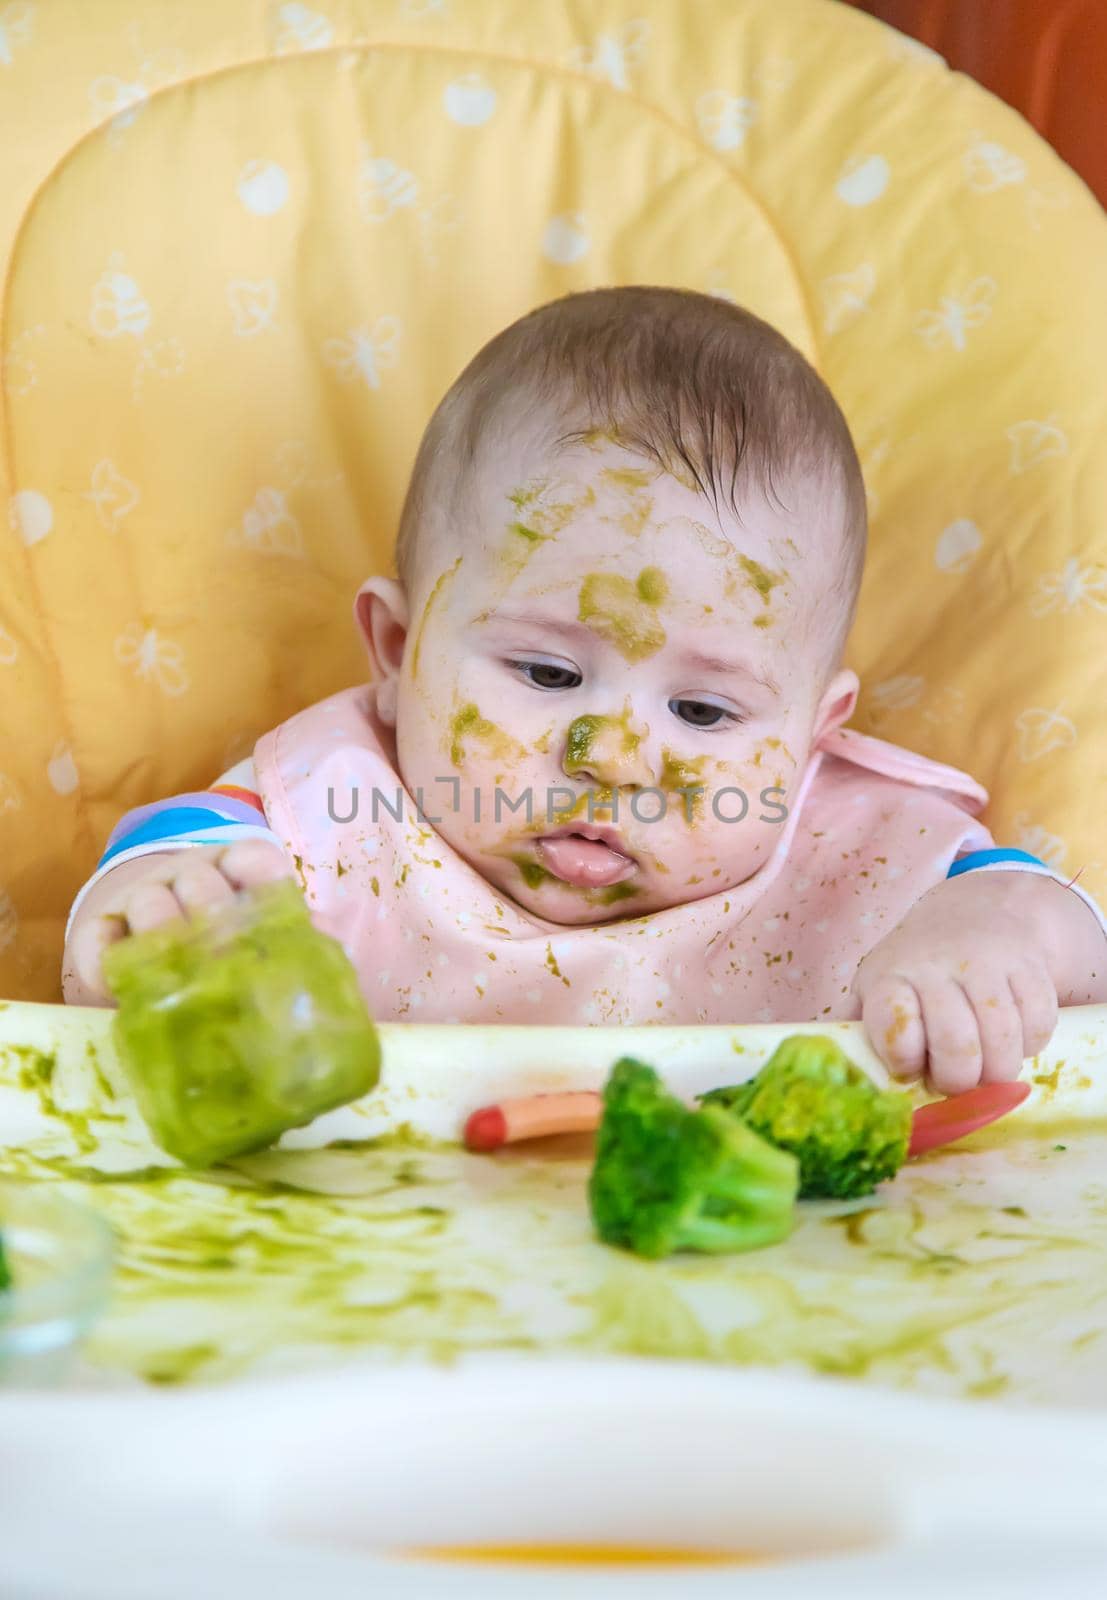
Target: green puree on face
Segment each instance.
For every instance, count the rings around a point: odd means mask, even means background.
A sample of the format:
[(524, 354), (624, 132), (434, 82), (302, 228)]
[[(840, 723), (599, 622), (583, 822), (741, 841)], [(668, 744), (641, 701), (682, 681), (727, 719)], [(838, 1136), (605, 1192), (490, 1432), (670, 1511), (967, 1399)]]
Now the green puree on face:
[(141, 1111), (158, 1143), (171, 1155), (200, 1168), (272, 1143), (285, 1131), (368, 1092), (380, 1077), (379, 1039), (361, 996), (354, 970), (340, 943), (315, 929), (300, 891), (287, 881), (254, 891), (217, 913), (124, 939), (109, 947), (104, 960), (105, 977), (118, 1002), (113, 1034)]

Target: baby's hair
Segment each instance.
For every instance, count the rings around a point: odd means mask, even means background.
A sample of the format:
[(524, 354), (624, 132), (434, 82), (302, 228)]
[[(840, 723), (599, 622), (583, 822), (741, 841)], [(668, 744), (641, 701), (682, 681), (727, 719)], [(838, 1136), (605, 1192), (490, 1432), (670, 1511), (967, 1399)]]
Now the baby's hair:
[(400, 525), (396, 555), (399, 576), (410, 583), (417, 540), (429, 513), (447, 516), (464, 498), (465, 481), (479, 454), (510, 425), (533, 418), (554, 429), (549, 442), (555, 447), (586, 441), (598, 429), (696, 487), (713, 506), (739, 517), (742, 496), (750, 482), (777, 506), (801, 477), (837, 499), (842, 509), (842, 561), (835, 588), (842, 601), (842, 636), (856, 603), (866, 543), (866, 501), (860, 467), (845, 418), (829, 389), (801, 353), (770, 325), (742, 308), (711, 295), (662, 287), (635, 286), (586, 290), (547, 304), (521, 317), (484, 346), (458, 377), (433, 414), (417, 455)]

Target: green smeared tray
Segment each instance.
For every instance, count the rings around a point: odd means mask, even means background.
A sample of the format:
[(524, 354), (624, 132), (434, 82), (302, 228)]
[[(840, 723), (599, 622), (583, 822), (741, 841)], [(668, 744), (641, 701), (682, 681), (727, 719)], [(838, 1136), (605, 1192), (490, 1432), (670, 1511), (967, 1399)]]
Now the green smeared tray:
[[(287, 1136), (280, 1147), (202, 1174), (184, 1172), (151, 1142), (111, 1045), (109, 1012), (11, 1003), (0, 1007), (0, 1174), (55, 1186), (103, 1214), (121, 1238), (113, 1301), (84, 1348), (84, 1368), (102, 1381), (173, 1382), (314, 1369), (353, 1357), (442, 1361), (462, 1353), (499, 1350), (660, 1356), (834, 1374), (930, 1393), (1087, 1407), (1107, 1404), (1107, 1007), (1066, 1010), (1049, 1049), (1024, 1068), (1033, 1092), (1023, 1109), (956, 1146), (911, 1163), (872, 1197), (848, 1203), (805, 1203), (799, 1228), (786, 1243), (744, 1256), (640, 1262), (606, 1249), (592, 1239), (585, 1193), (590, 1151), (582, 1140), (493, 1157), (467, 1155), (455, 1144), (467, 1112), (511, 1093), (599, 1085), (616, 1056), (630, 1052), (654, 1062), (676, 1092), (689, 1095), (752, 1073), (793, 1025), (725, 1028), (469, 1028), (394, 1024), (381, 1027), (383, 1079), (369, 1096)], [(878, 1080), (884, 1076), (856, 1024), (810, 1027), (833, 1035)]]

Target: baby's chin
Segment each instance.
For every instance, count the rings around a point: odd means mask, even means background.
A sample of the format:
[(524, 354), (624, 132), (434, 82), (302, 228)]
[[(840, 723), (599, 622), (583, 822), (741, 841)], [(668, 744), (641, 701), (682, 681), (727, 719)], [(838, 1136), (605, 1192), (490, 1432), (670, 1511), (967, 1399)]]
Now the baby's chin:
[(555, 925), (569, 927), (597, 926), (665, 911), (675, 906), (689, 904), (721, 887), (716, 885), (697, 894), (694, 890), (678, 896), (667, 893), (656, 884), (642, 884), (634, 887), (629, 883), (618, 883), (606, 888), (580, 889), (548, 878), (534, 886), (515, 878), (510, 881), (499, 880), (494, 886), (530, 915)]
[(535, 889), (518, 882), (509, 886), (500, 886), (505, 894), (530, 915), (555, 925), (569, 927), (594, 926), (647, 914), (660, 908), (654, 897), (644, 891), (618, 898), (611, 898), (608, 890), (581, 890), (558, 884), (547, 884)]
[(621, 883), (589, 888), (563, 882), (526, 857), (506, 865), (501, 858), (482, 862), (471, 862), (495, 891), (540, 920), (567, 927), (596, 925), (643, 914), (658, 908), (658, 896), (653, 885)]

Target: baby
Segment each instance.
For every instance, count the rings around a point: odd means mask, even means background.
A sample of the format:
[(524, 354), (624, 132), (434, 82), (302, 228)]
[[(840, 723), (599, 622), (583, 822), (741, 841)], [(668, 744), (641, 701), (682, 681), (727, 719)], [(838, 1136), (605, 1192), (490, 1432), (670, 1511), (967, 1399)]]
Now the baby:
[(369, 579), (355, 601), (373, 680), (301, 712), (260, 740), (253, 755), (208, 791), (137, 809), (123, 819), (70, 917), (63, 978), (67, 1001), (107, 1004), (100, 959), (108, 941), (214, 904), (259, 881), (296, 874), (320, 925), (344, 942), (380, 1020), (573, 1023), (790, 1021), (860, 1017), (890, 1069), (949, 1093), (1013, 1075), (1051, 1036), (1058, 1005), (1107, 1000), (1105, 928), (1095, 904), (1024, 852), (998, 849), (976, 818), (988, 797), (967, 775), (846, 729), (859, 681), (840, 661), (861, 578), (866, 532), (864, 486), (846, 422), (827, 388), (790, 343), (748, 312), (709, 296), (638, 286), (576, 294), (527, 314), (479, 352), (438, 406), (419, 449), (399, 531), (396, 578)]

